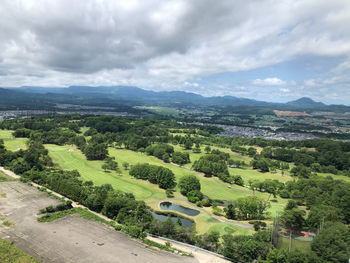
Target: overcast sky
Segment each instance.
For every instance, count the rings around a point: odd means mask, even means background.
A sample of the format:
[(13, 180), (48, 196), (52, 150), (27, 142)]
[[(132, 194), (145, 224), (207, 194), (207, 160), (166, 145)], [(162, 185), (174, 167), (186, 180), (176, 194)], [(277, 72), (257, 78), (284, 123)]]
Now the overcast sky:
[(29, 86), (65, 87), (72, 85), (108, 86), (113, 85), (131, 85), (154, 90), (184, 90), (208, 96), (219, 95), (231, 95), (270, 101), (286, 101), (304, 96), (328, 103), (350, 104), (350, 0), (162, 0), (26, 0), (0, 0), (0, 87)]

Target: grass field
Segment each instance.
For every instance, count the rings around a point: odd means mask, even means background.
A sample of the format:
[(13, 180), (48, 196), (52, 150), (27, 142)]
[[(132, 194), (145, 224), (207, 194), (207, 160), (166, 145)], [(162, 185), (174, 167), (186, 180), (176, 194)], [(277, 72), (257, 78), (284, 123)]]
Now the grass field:
[(38, 263), (40, 262), (36, 260), (31, 257), (18, 249), (9, 243), (2, 239), (0, 239), (0, 262), (3, 263)]
[(0, 139), (3, 139), (6, 149), (13, 151), (16, 151), (20, 149), (26, 149), (26, 141), (29, 139), (25, 138), (15, 138), (12, 134), (13, 131), (9, 130), (0, 130)]
[[(88, 161), (82, 153), (75, 146), (68, 146), (46, 145), (50, 155), (54, 162), (58, 164), (61, 168), (71, 170), (75, 169), (79, 171), (83, 179), (92, 181), (98, 185), (109, 183), (117, 189), (127, 192), (132, 192), (137, 199), (141, 199), (147, 201), (157, 200), (165, 198), (165, 191), (161, 189), (157, 186), (146, 181), (134, 179), (122, 168), (120, 168), (120, 175), (115, 172), (107, 173), (102, 170), (102, 161)], [(193, 174), (197, 176), (200, 180), (203, 193), (213, 199), (227, 200), (232, 201), (252, 193), (249, 189), (235, 185), (230, 188), (226, 184), (222, 184), (215, 178), (206, 178), (201, 174), (191, 170), (173, 164), (165, 163), (158, 159), (152, 156), (123, 149), (109, 148), (109, 155), (115, 157), (120, 167), (123, 162), (127, 162), (132, 165), (138, 163), (147, 163), (157, 165), (161, 165), (170, 169), (174, 172), (177, 182), (183, 175)], [(180, 197), (180, 193), (175, 193)]]
[(0, 182), (11, 181), (16, 180), (12, 178), (13, 177), (8, 176), (1, 171), (0, 172)]
[[(120, 167), (120, 172), (115, 172), (105, 173), (101, 167), (103, 163), (102, 161), (88, 161), (82, 153), (74, 146), (44, 145), (49, 151), (50, 155), (54, 162), (64, 169), (71, 170), (75, 169), (79, 171), (84, 180), (90, 180), (99, 185), (109, 183), (116, 189), (126, 192), (132, 192), (138, 200), (143, 200), (149, 203), (166, 198), (165, 191), (161, 189), (157, 186), (146, 181), (134, 179), (127, 171)], [(157, 165), (161, 165), (170, 169), (174, 172), (177, 181), (183, 176), (189, 174), (195, 174), (199, 179), (201, 184), (202, 192), (211, 198), (216, 199), (232, 201), (253, 194), (253, 192), (249, 189), (235, 185), (230, 185), (221, 181), (217, 178), (209, 178), (205, 177), (201, 174), (191, 170), (187, 167), (181, 167), (174, 164), (164, 162), (152, 156), (128, 150), (122, 149), (109, 148), (109, 155), (114, 157), (121, 167), (122, 162), (127, 162), (132, 165), (139, 163), (147, 163)], [(212, 230), (216, 230), (223, 234), (230, 232), (238, 234), (250, 233), (249, 230), (220, 222), (201, 212), (201, 214), (195, 218), (198, 232), (203, 233)], [(283, 200), (278, 199), (279, 203), (271, 203), (271, 207), (268, 211), (273, 218), (277, 212), (283, 210), (284, 204)], [(256, 195), (266, 200), (270, 196), (265, 193), (255, 192)], [(180, 198), (185, 200), (186, 198), (181, 195), (178, 190), (175, 194), (175, 198)]]
[[(291, 249), (294, 250), (298, 250), (302, 252), (306, 253), (310, 252), (311, 248), (311, 242), (307, 241), (303, 241), (296, 239), (292, 239), (291, 242)], [(289, 250), (290, 241), (289, 238), (281, 237), (280, 237), (278, 246), (279, 248)]]
[(345, 176), (341, 175), (336, 175), (328, 173), (318, 173), (318, 175), (324, 177), (331, 176), (333, 179), (338, 180), (343, 180), (347, 182), (350, 182), (350, 177)]
[[(71, 170), (75, 169), (79, 171), (84, 180), (92, 180), (96, 185), (111, 184), (116, 189), (126, 192), (132, 192), (138, 200), (148, 200), (148, 201), (166, 198), (165, 191), (160, 189), (157, 185), (152, 184), (142, 180), (135, 179), (128, 175), (128, 171), (126, 171), (122, 168), (120, 168), (120, 173), (112, 172), (104, 172), (101, 167), (103, 163), (102, 161), (88, 161), (82, 153), (75, 146), (70, 146), (44, 145), (49, 150), (49, 154), (55, 163), (64, 169)], [(119, 164), (121, 167), (121, 162), (118, 158)]]
[(285, 182), (293, 180), (293, 178), (287, 174), (282, 175), (280, 171), (279, 171), (275, 173), (268, 172), (264, 173), (258, 171), (251, 168), (229, 168), (229, 170), (230, 174), (235, 175), (240, 175), (243, 179), (244, 180), (246, 185), (248, 185), (249, 180), (253, 181), (256, 180), (263, 181), (266, 179), (270, 179), (274, 180), (275, 179), (281, 182)]
[(135, 108), (148, 110), (155, 113), (162, 115), (171, 116), (175, 116), (179, 115), (179, 111), (177, 109), (168, 107), (150, 106), (137, 106)]
[[(189, 216), (185, 214), (179, 213), (182, 217), (190, 219), (195, 221), (196, 225), (196, 231), (201, 234), (206, 233), (213, 231), (218, 231), (222, 235), (228, 234), (239, 235), (246, 235), (254, 233), (254, 231), (249, 229), (219, 221), (205, 213), (199, 210), (201, 213), (196, 216)], [(159, 201), (147, 204), (155, 211), (165, 212), (163, 210), (158, 207)], [(196, 209), (191, 206), (186, 203), (187, 202), (177, 200), (173, 200), (172, 202), (189, 208)], [(204, 210), (211, 212), (211, 209), (207, 208), (206, 210), (204, 207)]]
[[(109, 183), (117, 189), (127, 192), (132, 192), (137, 199), (141, 199), (147, 201), (159, 200), (165, 198), (165, 191), (155, 185), (142, 180), (138, 180), (131, 177), (127, 171), (120, 167), (120, 175), (115, 172), (107, 173), (101, 169), (102, 161), (87, 161), (84, 155), (74, 146), (68, 146), (46, 145), (50, 155), (55, 163), (59, 164), (60, 168), (71, 170), (75, 169), (79, 171), (83, 179), (92, 181), (98, 185)], [(235, 185), (230, 185), (221, 181), (214, 177), (210, 178), (205, 177), (200, 173), (193, 171), (188, 168), (175, 165), (170, 163), (166, 163), (152, 156), (123, 149), (109, 148), (109, 155), (115, 157), (120, 166), (123, 162), (127, 162), (132, 165), (138, 163), (147, 163), (157, 165), (161, 165), (170, 169), (173, 171), (178, 181), (182, 176), (190, 174), (196, 175), (199, 179), (201, 184), (202, 192), (206, 195), (213, 199), (232, 201), (254, 193), (249, 189)], [(256, 191), (256, 195), (266, 200), (270, 196), (265, 193), (261, 193)], [(177, 191), (175, 197), (183, 197)]]
[(196, 221), (196, 226), (197, 226), (196, 230), (200, 233), (205, 233), (213, 231), (217, 231), (222, 235), (228, 234), (239, 235), (247, 235), (252, 234), (255, 232), (252, 230), (241, 227), (232, 225), (226, 223), (220, 222), (209, 216), (205, 214), (200, 214), (197, 220)]
[[(83, 179), (92, 181), (98, 185), (109, 183), (116, 189), (126, 192), (132, 192), (138, 200), (143, 200), (147, 202), (151, 202), (166, 198), (165, 191), (161, 189), (157, 186), (146, 181), (134, 179), (121, 167), (119, 176), (116, 172), (106, 173), (101, 169), (102, 161), (88, 161), (85, 157), (76, 147), (70, 146), (44, 145), (48, 149), (51, 157), (61, 168), (71, 170), (75, 169), (79, 171)], [(230, 189), (224, 184), (219, 183), (216, 178), (206, 178), (200, 174), (182, 167), (172, 164), (165, 163), (155, 157), (127, 150), (110, 148), (109, 155), (115, 157), (120, 166), (124, 162), (128, 162), (129, 164), (146, 163), (165, 166), (173, 171), (177, 180), (181, 177), (187, 174), (195, 174), (200, 180), (203, 193), (215, 199), (234, 200), (240, 197), (246, 196), (252, 193), (249, 189), (237, 186), (234, 186)], [(214, 220), (207, 223), (209, 217), (203, 213), (200, 214), (208, 217), (201, 217), (195, 218), (196, 224), (198, 228), (198, 232), (203, 233), (212, 230), (217, 230), (222, 233), (229, 231), (234, 232), (238, 234), (248, 232), (243, 228), (237, 227)], [(185, 199), (177, 190), (174, 197)]]

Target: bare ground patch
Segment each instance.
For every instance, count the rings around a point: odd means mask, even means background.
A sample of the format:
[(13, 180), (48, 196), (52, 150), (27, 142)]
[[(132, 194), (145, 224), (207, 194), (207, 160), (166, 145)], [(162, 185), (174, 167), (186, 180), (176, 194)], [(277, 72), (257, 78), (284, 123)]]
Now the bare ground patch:
[(37, 222), (37, 214), (40, 209), (50, 205), (55, 205), (59, 202), (34, 188), (19, 182), (4, 182), (0, 184), (0, 193), (6, 193), (7, 198), (0, 198), (0, 223), (6, 220), (13, 223), (12, 226), (0, 226), (0, 237), (8, 241), (14, 241), (15, 246), (37, 259), (43, 262), (57, 262), (61, 263), (75, 262), (94, 263), (98, 262), (105, 263), (109, 262), (122, 263), (138, 263), (143, 262), (148, 263), (175, 263), (198, 262), (193, 258), (183, 257), (154, 249), (146, 248), (142, 243), (132, 239), (116, 231), (112, 228), (101, 223), (87, 220), (75, 215), (71, 215), (53, 222), (47, 223), (41, 223)]

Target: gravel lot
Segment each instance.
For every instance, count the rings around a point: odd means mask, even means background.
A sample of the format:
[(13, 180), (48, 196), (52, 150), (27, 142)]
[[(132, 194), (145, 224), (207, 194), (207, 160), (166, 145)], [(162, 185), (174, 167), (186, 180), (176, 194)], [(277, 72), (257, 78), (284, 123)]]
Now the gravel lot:
[[(184, 257), (154, 249), (147, 248), (141, 243), (126, 236), (103, 224), (83, 219), (78, 216), (73, 215), (48, 223), (41, 223), (37, 222), (37, 214), (40, 209), (50, 205), (55, 205), (59, 202), (34, 188), (19, 182), (4, 182), (0, 184), (0, 237), (8, 241), (15, 241), (14, 245), (32, 256), (43, 262), (57, 262), (61, 263), (75, 262), (94, 263), (98, 262), (105, 263), (110, 262), (119, 263), (183, 263), (198, 262), (195, 258)], [(13, 224), (10, 226), (5, 226), (2, 224), (5, 220)]]

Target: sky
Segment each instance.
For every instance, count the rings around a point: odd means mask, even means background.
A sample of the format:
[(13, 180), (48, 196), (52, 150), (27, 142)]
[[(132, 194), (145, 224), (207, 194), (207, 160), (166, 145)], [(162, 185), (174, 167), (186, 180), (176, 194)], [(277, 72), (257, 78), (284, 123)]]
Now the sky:
[(306, 96), (326, 103), (350, 105), (350, 0), (141, 0), (0, 0), (0, 87), (34, 86), (57, 87), (67, 87), (71, 85), (105, 86), (124, 85), (159, 91), (180, 90), (197, 93), (206, 96), (218, 96), (229, 95), (267, 101), (284, 102)]

